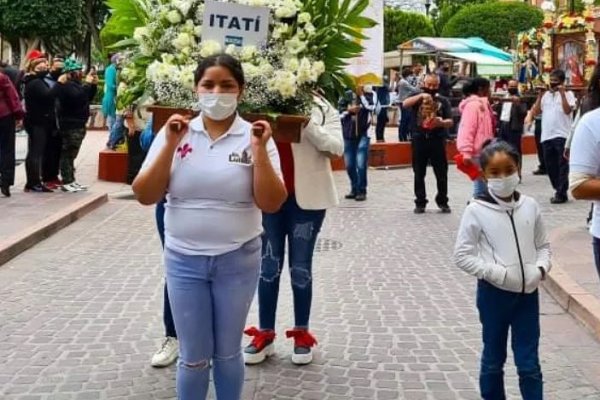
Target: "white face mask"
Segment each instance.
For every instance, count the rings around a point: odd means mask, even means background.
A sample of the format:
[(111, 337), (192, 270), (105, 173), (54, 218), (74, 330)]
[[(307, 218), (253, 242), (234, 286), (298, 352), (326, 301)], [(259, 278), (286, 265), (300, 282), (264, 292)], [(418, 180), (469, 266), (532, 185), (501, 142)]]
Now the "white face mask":
[(512, 196), (516, 189), (519, 183), (519, 177), (517, 172), (507, 177), (501, 178), (492, 178), (487, 181), (488, 188), (492, 194), (498, 197), (502, 198), (506, 198)]
[(198, 107), (204, 115), (213, 120), (218, 121), (225, 120), (236, 112), (238, 104), (238, 94), (232, 93), (198, 93)]

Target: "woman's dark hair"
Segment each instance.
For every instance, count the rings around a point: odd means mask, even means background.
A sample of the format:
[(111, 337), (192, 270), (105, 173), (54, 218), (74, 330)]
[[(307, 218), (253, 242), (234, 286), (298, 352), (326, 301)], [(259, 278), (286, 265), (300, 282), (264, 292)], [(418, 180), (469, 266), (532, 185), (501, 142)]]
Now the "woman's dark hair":
[(465, 97), (467, 97), (475, 94), (475, 95), (479, 94), (481, 89), (486, 89), (490, 88), (490, 82), (488, 79), (481, 77), (476, 77), (469, 80), (464, 84), (463, 89), (463, 93)]
[(410, 76), (413, 72), (412, 67), (408, 66), (404, 66), (406, 67), (403, 67), (401, 74), (403, 78), (406, 78)]
[(245, 76), (240, 62), (232, 56), (225, 54), (216, 55), (208, 57), (200, 61), (195, 72), (194, 80), (196, 86), (200, 81), (208, 68), (220, 66), (228, 69), (240, 87), (245, 85)]
[(488, 164), (490, 159), (497, 153), (504, 153), (511, 157), (516, 164), (520, 166), (520, 157), (519, 153), (515, 147), (509, 143), (503, 140), (499, 139), (491, 139), (484, 142), (480, 155), (480, 159), (481, 169), (484, 171)]

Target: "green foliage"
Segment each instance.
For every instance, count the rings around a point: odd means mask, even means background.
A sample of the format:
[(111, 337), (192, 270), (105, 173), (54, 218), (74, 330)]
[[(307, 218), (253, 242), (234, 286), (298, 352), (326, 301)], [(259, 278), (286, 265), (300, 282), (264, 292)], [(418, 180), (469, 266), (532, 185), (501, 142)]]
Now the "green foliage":
[(82, 23), (82, 2), (78, 0), (23, 0), (19, 1), (11, 0), (0, 0), (0, 33), (7, 38), (44, 39), (58, 38), (71, 35), (81, 29)]
[(442, 36), (447, 37), (479, 37), (496, 46), (503, 48), (511, 46), (511, 35), (540, 26), (543, 21), (543, 13), (539, 8), (520, 2), (493, 2), (484, 4), (467, 6), (450, 19), (443, 29)]
[(386, 7), (384, 14), (384, 48), (386, 52), (396, 50), (398, 45), (420, 36), (434, 36), (434, 29), (431, 20), (425, 16), (421, 14), (409, 12), (405, 12), (394, 8)]
[(305, 0), (302, 10), (313, 15), (313, 24), (317, 30), (315, 37), (311, 39), (311, 44), (315, 44), (322, 55), (323, 61), (327, 66), (328, 71), (320, 78), (318, 86), (324, 90), (327, 98), (331, 100), (339, 98), (346, 87), (353, 86), (353, 82), (344, 69), (346, 60), (356, 57), (362, 52), (363, 48), (359, 41), (367, 38), (361, 31), (376, 26), (376, 22), (362, 15), (369, 4), (369, 0)]
[(465, 7), (470, 5), (490, 2), (496, 0), (439, 0), (435, 2), (437, 8), (432, 12), (432, 16), (434, 23), (434, 29), (437, 35), (441, 35), (444, 27), (452, 17)]
[(135, 28), (146, 25), (150, 17), (150, 11), (158, 2), (151, 0), (107, 0), (106, 3), (110, 10), (110, 16), (103, 28), (100, 34), (100, 40), (103, 48), (105, 49), (123, 40), (132, 38)]

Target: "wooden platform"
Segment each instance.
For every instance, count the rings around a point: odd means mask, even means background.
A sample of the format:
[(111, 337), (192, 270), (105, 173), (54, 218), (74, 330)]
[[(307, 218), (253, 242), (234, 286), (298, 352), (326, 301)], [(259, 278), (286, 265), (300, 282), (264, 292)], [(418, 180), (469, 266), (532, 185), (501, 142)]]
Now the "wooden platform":
[[(369, 156), (369, 164), (371, 167), (394, 166), (410, 166), (412, 163), (412, 147), (410, 142), (397, 142), (395, 143), (372, 143), (370, 147)], [(522, 148), (524, 154), (537, 154), (534, 136), (524, 136), (522, 139)], [(451, 163), (456, 152), (457, 153), (455, 141), (448, 141), (446, 151), (448, 159)], [(343, 157), (332, 161), (333, 170), (344, 170), (345, 168)]]
[(119, 152), (107, 150), (99, 152), (98, 175), (98, 179), (111, 182), (127, 183), (128, 167), (128, 154), (124, 152)]

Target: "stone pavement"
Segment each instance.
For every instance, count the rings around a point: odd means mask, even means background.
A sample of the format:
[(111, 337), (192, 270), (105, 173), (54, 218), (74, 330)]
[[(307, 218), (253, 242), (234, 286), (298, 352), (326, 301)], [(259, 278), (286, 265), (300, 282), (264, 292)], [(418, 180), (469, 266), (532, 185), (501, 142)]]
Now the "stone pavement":
[[(286, 275), (282, 284), (278, 321), (277, 355), (262, 366), (248, 368), (244, 400), (301, 399), (477, 399), (477, 371), (481, 345), (479, 324), (474, 304), (475, 280), (453, 266), (450, 259), (459, 218), (470, 193), (470, 183), (451, 168), (451, 202), (455, 212), (451, 215), (438, 214), (433, 208), (420, 217), (412, 213), (412, 172), (408, 169), (370, 172), (369, 200), (364, 204), (346, 201), (328, 214), (315, 259), (314, 306), (311, 326), (320, 342), (313, 365), (300, 368), (290, 364), (291, 343), (283, 338), (284, 330), (293, 324), (289, 280)], [(174, 367), (158, 371), (149, 367), (149, 359), (161, 341), (162, 279), (160, 243), (155, 232), (152, 208), (144, 208), (129, 200), (113, 198), (108, 204), (0, 267), (0, 396), (1, 400), (50, 399), (174, 399)], [(600, 344), (544, 292), (542, 296), (542, 336), (541, 355), (548, 399), (600, 400)], [(584, 223), (588, 204), (572, 202), (558, 207), (549, 204), (548, 178), (529, 176), (535, 161), (527, 156), (523, 191), (540, 199), (550, 229)], [(513, 364), (507, 367), (507, 385), (510, 399), (520, 399)], [(345, 173), (336, 174), (341, 196), (347, 188)], [(257, 319), (255, 304), (248, 322), (254, 324)], [(432, 194), (434, 179), (430, 170), (428, 186)]]

